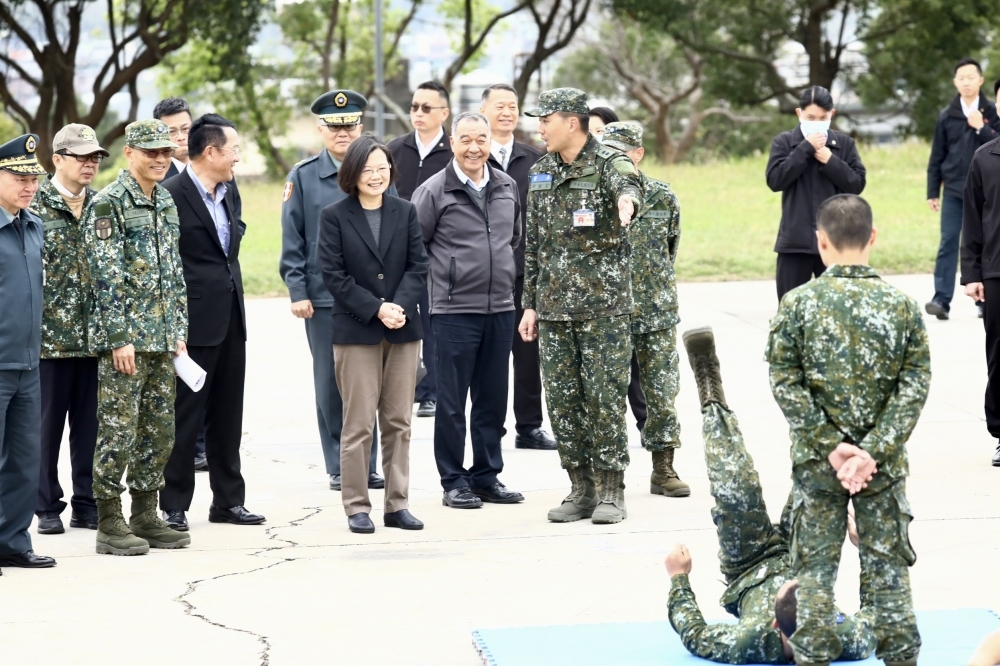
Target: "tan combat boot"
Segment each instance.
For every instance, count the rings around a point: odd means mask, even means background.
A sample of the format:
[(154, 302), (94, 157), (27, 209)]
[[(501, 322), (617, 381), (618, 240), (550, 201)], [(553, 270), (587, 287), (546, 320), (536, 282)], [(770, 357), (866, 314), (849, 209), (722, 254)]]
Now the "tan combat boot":
[(685, 331), (682, 337), (695, 378), (698, 388), (701, 405), (703, 409), (710, 403), (715, 402), (728, 410), (723, 389), (719, 360), (716, 354), (714, 340), (714, 335), (710, 327), (704, 327)]
[(130, 490), (132, 499), (130, 525), (133, 532), (147, 541), (151, 547), (169, 549), (184, 547), (190, 545), (191, 539), (188, 534), (171, 529), (168, 524), (157, 515), (157, 491), (141, 492)]
[(123, 556), (145, 554), (149, 552), (149, 545), (147, 541), (134, 535), (124, 520), (122, 511), (121, 500), (116, 498), (112, 500), (98, 500), (97, 505), (99, 520), (96, 538), (96, 553), (101, 554), (109, 554)]
[(892, 662), (886, 661), (885, 664), (887, 666), (917, 666), (917, 657), (912, 658), (904, 661), (896, 662)]
[(624, 471), (601, 470), (601, 482), (600, 503), (593, 512), (592, 522), (596, 524), (604, 524), (617, 523), (627, 518), (624, 493)]
[(668, 448), (662, 451), (656, 451), (652, 452), (653, 470), (650, 481), (651, 485), (650, 492), (655, 495), (663, 495), (669, 497), (685, 497), (690, 496), (690, 489), (689, 485), (680, 480), (678, 475), (673, 467), (675, 448)]
[(571, 522), (591, 517), (600, 500), (595, 485), (594, 471), (592, 467), (588, 465), (567, 470), (572, 486), (571, 493), (565, 498), (560, 506), (548, 512), (548, 520), (554, 522)]

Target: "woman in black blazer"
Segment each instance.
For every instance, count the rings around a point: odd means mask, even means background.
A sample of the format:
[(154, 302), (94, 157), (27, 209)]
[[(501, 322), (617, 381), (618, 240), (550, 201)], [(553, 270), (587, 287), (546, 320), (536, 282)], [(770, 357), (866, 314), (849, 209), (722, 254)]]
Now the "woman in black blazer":
[(385, 145), (372, 136), (362, 136), (351, 145), (338, 172), (338, 185), (348, 196), (320, 212), (318, 255), (324, 282), (333, 296), (333, 345), (336, 380), (343, 399), (343, 426), (341, 439), (342, 498), (351, 532), (374, 533), (368, 489), (368, 465), (377, 413), (382, 434), (382, 462), (385, 479), (384, 525), (391, 528), (422, 529), (423, 524), (408, 511), (409, 450), (412, 410), (422, 329), (416, 307), (421, 293), (425, 291), (428, 262), (414, 205), (385, 193), (396, 177), (391, 153)]

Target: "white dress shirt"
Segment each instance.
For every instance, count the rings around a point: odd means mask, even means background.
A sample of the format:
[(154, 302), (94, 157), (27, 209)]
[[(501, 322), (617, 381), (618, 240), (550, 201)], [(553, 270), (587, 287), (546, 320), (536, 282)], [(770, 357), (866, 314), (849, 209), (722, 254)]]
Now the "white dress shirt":
[[(500, 163), (504, 171), (506, 171), (510, 160), (515, 138), (512, 137), (507, 143), (502, 144), (491, 138), (491, 153), (498, 163)], [(501, 148), (506, 149), (503, 158), (501, 158), (500, 151)]]
[(461, 182), (468, 185), (478, 192), (483, 190), (489, 182), (489, 172), (484, 163), (483, 172), (483, 177), (481, 181), (478, 185), (461, 170), (456, 160), (452, 160), (453, 167)]
[(426, 146), (421, 142), (419, 133), (415, 131), (414, 136), (419, 155), (421, 160), (425, 159), (427, 156), (444, 136), (443, 128), (439, 128), (439, 131), (432, 141), (428, 144)]

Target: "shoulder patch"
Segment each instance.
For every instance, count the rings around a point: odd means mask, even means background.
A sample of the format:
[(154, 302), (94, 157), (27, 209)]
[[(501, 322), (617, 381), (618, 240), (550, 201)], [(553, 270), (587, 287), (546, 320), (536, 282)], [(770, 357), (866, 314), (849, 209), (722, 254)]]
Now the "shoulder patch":
[(95, 217), (109, 217), (112, 213), (112, 207), (109, 201), (102, 200), (94, 204), (94, 213)]
[(637, 174), (637, 170), (631, 160), (626, 157), (624, 160), (612, 160), (615, 170), (622, 175), (633, 175)]
[(95, 219), (94, 224), (95, 233), (98, 238), (102, 240), (109, 240), (113, 235), (114, 228), (112, 221), (109, 217), (99, 217)]
[(118, 198), (128, 191), (127, 190), (124, 184), (117, 180), (107, 187), (106, 191), (110, 197)]
[(283, 203), (288, 201), (291, 197), (293, 193), (294, 187), (293, 181), (288, 180), (284, 187), (282, 201)]
[(597, 155), (603, 159), (609, 159), (617, 155), (625, 155), (622, 153), (606, 146), (600, 145), (596, 150)]
[(530, 183), (547, 182), (551, 182), (553, 179), (553, 175), (546, 173), (537, 173), (530, 176), (529, 181)]

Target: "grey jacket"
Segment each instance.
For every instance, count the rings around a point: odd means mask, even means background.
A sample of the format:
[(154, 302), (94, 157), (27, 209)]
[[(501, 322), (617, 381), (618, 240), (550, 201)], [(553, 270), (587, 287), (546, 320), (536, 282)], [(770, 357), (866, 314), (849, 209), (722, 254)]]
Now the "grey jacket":
[(41, 346), (41, 327), (43, 304), (43, 278), (42, 251), (44, 243), (43, 220), (26, 210), (21, 210), (20, 216), (23, 233), (23, 244), (14, 225), (0, 212), (0, 370), (32, 370), (38, 366)]
[(466, 190), (455, 171), (453, 161), (415, 190), (411, 200), (416, 209), (430, 261), (428, 280), (430, 296), (430, 314), (487, 314), (515, 310), (513, 295), (516, 274), (514, 251), (521, 236), (521, 213), (517, 186), (514, 180), (502, 171), (489, 166), (485, 215)]

